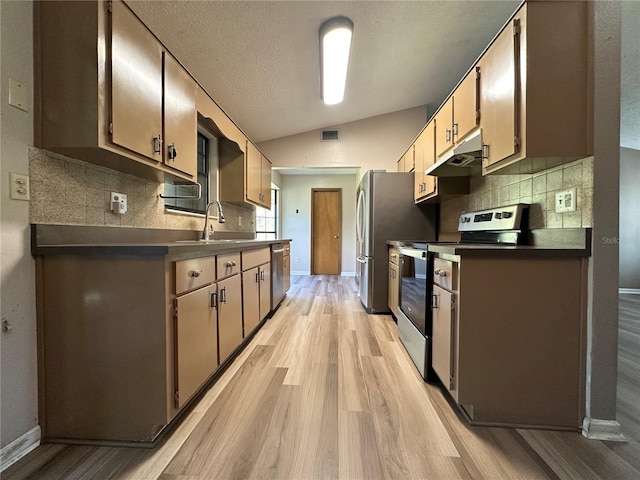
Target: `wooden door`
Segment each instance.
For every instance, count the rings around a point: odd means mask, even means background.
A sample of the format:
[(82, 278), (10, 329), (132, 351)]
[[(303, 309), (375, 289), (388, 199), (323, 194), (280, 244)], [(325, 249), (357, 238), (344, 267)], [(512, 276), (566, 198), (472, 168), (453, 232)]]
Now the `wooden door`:
[(221, 364), (229, 356), (242, 341), (243, 337), (241, 280), (240, 275), (235, 275), (224, 280), (218, 282), (218, 329), (219, 351), (219, 359)]
[(248, 336), (255, 328), (258, 324), (260, 320), (259, 302), (260, 290), (260, 280), (258, 266), (247, 271), (242, 272), (243, 312), (244, 322), (244, 337)]
[(164, 119), (164, 164), (189, 175), (197, 181), (197, 114), (195, 102), (196, 90), (196, 83), (191, 77), (171, 55), (164, 52), (164, 101), (163, 105)]
[(338, 275), (342, 272), (340, 262), (341, 258), (341, 189), (312, 189), (312, 205), (311, 274), (319, 274)]
[(453, 329), (454, 325), (453, 320), (453, 294), (436, 285), (433, 286), (432, 315), (433, 328), (432, 339), (432, 366), (445, 387), (449, 390), (454, 390), (454, 342)]
[(259, 205), (261, 202), (261, 194), (262, 156), (259, 150), (248, 140), (245, 156), (246, 167), (246, 179), (245, 190), (246, 200)]
[(436, 157), (440, 156), (453, 145), (452, 131), (453, 117), (453, 97), (450, 97), (437, 113), (435, 117), (436, 147)]
[(112, 7), (111, 38), (111, 120), (112, 126), (111, 139), (113, 143), (157, 161), (162, 160), (162, 149), (161, 142), (154, 141), (154, 138), (162, 138), (162, 119), (163, 83), (162, 60), (163, 48), (151, 33), (122, 2), (113, 2)]
[(453, 107), (453, 141), (456, 143), (463, 138), (477, 126), (477, 112), (479, 104), (479, 99), (477, 95), (477, 75), (475, 67), (465, 78), (454, 92)]
[(178, 393), (176, 400), (176, 407), (181, 408), (204, 383), (208, 379), (218, 366), (217, 343), (217, 328), (215, 302), (215, 286), (209, 286), (176, 298), (175, 303), (177, 311), (176, 320), (176, 389)]
[[(518, 90), (517, 86), (519, 65), (519, 36), (514, 33), (518, 28), (519, 23), (514, 23), (511, 28), (506, 28), (496, 39), (479, 61), (480, 71), (480, 109), (481, 115), (480, 122), (482, 129), (484, 152), (483, 166), (488, 166), (512, 155), (517, 152), (515, 139), (518, 135), (518, 112), (519, 100), (517, 96)], [(520, 22), (517, 18), (513, 22)]]

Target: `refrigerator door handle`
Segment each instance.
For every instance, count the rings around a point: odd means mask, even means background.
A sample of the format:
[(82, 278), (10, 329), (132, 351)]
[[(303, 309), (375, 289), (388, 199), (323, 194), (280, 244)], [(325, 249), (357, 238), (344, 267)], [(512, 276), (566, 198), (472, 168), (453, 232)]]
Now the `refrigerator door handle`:
[(363, 190), (360, 190), (358, 199), (357, 203), (356, 220), (356, 230), (357, 238), (358, 242), (362, 243), (364, 235), (364, 220), (365, 194)]
[(360, 263), (366, 264), (367, 262), (367, 261), (366, 257), (360, 256), (356, 258), (356, 261)]

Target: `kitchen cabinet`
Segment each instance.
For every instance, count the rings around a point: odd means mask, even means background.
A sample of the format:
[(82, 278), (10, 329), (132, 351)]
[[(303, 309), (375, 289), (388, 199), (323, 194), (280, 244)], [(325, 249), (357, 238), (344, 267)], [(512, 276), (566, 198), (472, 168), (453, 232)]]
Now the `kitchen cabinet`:
[(389, 250), (389, 279), (388, 302), (389, 309), (394, 317), (397, 317), (398, 313), (399, 299), (400, 279), (399, 266), (399, 254), (397, 249), (392, 246)]
[(252, 142), (246, 139), (244, 147), (244, 154), (226, 154), (223, 144), (219, 160), (220, 190), (220, 200), (228, 202), (243, 202), (269, 209), (271, 208), (271, 162), (265, 157), (261, 153)]
[(478, 82), (476, 70), (472, 69), (460, 83), (438, 111), (435, 116), (436, 144), (436, 159), (463, 139), (478, 125), (479, 116), (478, 107)]
[(242, 288), (240, 275), (237, 274), (222, 280), (219, 280), (217, 284), (217, 299), (219, 354), (219, 358), (221, 365), (235, 351), (242, 342), (243, 338), (242, 311)]
[(243, 295), (244, 317), (244, 336), (247, 337), (254, 331), (257, 326), (269, 313), (271, 309), (271, 276), (270, 253), (268, 248), (264, 249), (252, 250), (242, 252), (242, 273)]
[(164, 52), (163, 56), (164, 64), (164, 94), (163, 113), (164, 123), (163, 146), (163, 161), (166, 166), (184, 173), (197, 180), (197, 137), (194, 133), (197, 129), (196, 92), (196, 82), (168, 52)]
[(468, 177), (436, 177), (429, 175), (425, 175), (424, 171), (432, 165), (435, 161), (435, 136), (436, 124), (433, 119), (425, 127), (416, 140), (415, 145), (415, 158), (416, 168), (414, 174), (414, 195), (415, 203), (430, 202), (438, 202), (445, 198), (467, 194), (470, 192), (470, 182)]
[(283, 290), (286, 294), (290, 288), (290, 279), (291, 275), (290, 262), (290, 242), (284, 242), (283, 245), (284, 252), (283, 253)]
[(175, 303), (176, 366), (176, 383), (175, 402), (177, 408), (182, 408), (204, 384), (218, 367), (218, 340), (217, 336), (218, 324), (216, 301), (217, 292), (214, 284), (199, 289), (176, 298)]
[[(472, 425), (502, 425), (579, 430), (584, 415), (585, 346), (587, 258), (561, 254), (515, 257), (511, 253), (494, 251), (484, 254), (471, 250), (457, 255), (434, 253), (432, 311), (432, 366), (450, 395)], [(497, 297), (489, 292), (501, 292)]]
[[(166, 173), (191, 181), (195, 180), (196, 165), (195, 146), (196, 136), (195, 83), (155, 37), (122, 1), (96, 2), (38, 2), (34, 3), (35, 61), (37, 74), (35, 81), (35, 143), (38, 147), (142, 177), (163, 181)], [(179, 155), (169, 159), (169, 149), (172, 145)], [(169, 135), (168, 143), (162, 135)]]
[(480, 107), (483, 147), (483, 174), (498, 173), (532, 173), (592, 154), (592, 129), (589, 124), (589, 91), (587, 2), (545, 2), (526, 2), (509, 22), (481, 57), (478, 63), (480, 75)]

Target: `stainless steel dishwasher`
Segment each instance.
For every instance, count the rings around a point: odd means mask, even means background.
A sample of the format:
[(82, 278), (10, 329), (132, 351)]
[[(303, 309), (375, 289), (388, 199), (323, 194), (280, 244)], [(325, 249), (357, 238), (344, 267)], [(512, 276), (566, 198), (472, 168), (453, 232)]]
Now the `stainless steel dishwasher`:
[(273, 311), (280, 303), (283, 299), (285, 295), (283, 279), (284, 269), (283, 257), (284, 249), (282, 243), (276, 243), (271, 245), (271, 310)]

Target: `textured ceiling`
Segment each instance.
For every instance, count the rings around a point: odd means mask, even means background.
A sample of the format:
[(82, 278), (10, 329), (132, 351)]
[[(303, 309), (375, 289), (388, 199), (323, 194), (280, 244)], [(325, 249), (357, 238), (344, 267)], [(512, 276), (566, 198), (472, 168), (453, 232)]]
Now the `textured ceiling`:
[[(434, 111), (517, 7), (520, 1), (477, 1), (130, 1), (126, 1), (138, 15), (239, 125), (252, 140), (258, 142), (426, 104)], [(345, 99), (341, 104), (325, 107), (320, 98), (318, 28), (323, 21), (337, 15), (346, 15), (355, 23)]]
[[(128, 4), (197, 79), (255, 143), (426, 104), (430, 113), (436, 109), (518, 6), (521, 0), (375, 1), (264, 1), (126, 0)], [(320, 100), (318, 29), (323, 20), (343, 14), (354, 21), (353, 42), (344, 103), (326, 107)], [(621, 145), (640, 149), (640, 124), (638, 50), (636, 41), (640, 30), (640, 1), (623, 2), (623, 44)]]

